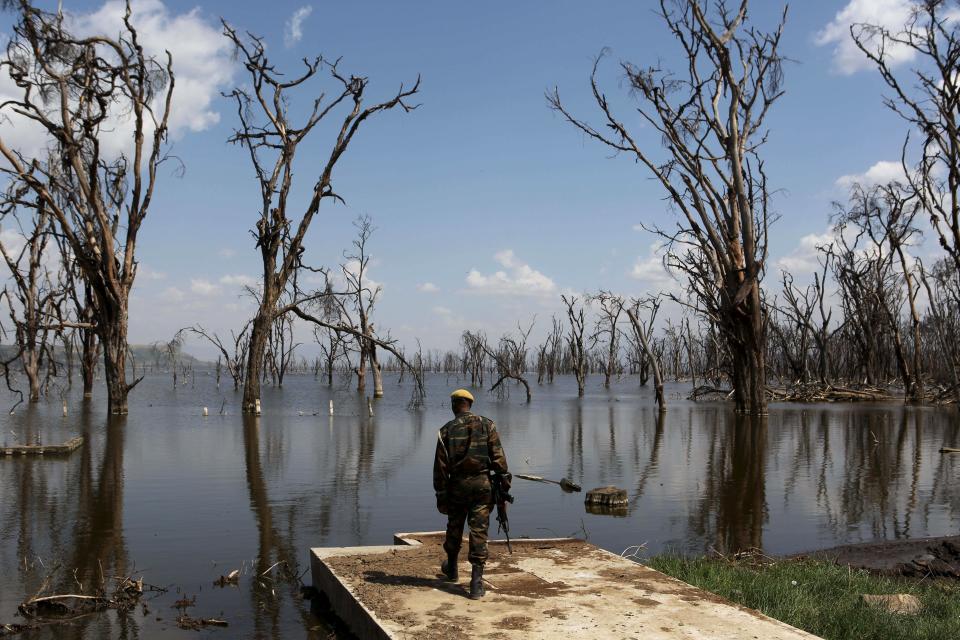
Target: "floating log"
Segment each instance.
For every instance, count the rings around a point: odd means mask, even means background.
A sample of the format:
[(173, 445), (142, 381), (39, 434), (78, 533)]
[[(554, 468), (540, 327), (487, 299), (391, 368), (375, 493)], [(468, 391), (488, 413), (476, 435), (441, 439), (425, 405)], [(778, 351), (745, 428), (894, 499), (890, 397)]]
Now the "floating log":
[(944, 447), (939, 450), (940, 453), (960, 453), (960, 449), (956, 448), (955, 448)]
[(618, 488), (614, 486), (606, 486), (593, 489), (587, 492), (585, 500), (585, 504), (592, 505), (598, 505), (610, 507), (615, 506), (626, 507), (629, 503), (629, 499), (626, 490)]
[(61, 444), (55, 445), (6, 445), (0, 448), (0, 455), (14, 456), (15, 455), (63, 455), (71, 453), (83, 444), (83, 436), (77, 436)]

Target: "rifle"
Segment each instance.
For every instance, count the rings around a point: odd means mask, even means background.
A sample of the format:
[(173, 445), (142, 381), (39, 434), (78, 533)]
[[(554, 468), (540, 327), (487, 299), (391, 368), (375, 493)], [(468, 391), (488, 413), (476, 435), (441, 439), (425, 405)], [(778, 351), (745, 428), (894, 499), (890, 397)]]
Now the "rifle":
[(514, 497), (504, 490), (502, 484), (505, 476), (508, 481), (512, 477), (510, 473), (504, 474), (492, 473), (490, 478), (494, 503), (496, 504), (496, 519), (498, 523), (498, 533), (502, 531), (505, 534), (508, 550), (512, 555), (512, 549), (509, 531), (509, 523), (507, 513), (506, 502), (513, 503)]

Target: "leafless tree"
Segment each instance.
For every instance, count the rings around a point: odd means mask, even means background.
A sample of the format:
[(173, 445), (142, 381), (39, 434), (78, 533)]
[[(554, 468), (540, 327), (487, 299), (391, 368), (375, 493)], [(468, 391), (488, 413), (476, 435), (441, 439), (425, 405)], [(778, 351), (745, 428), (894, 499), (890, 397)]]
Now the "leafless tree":
[[(253, 35), (242, 36), (224, 21), (224, 34), (233, 44), (248, 75), (249, 87), (238, 87), (227, 95), (236, 101), (238, 126), (230, 141), (247, 149), (261, 189), (259, 220), (252, 232), (261, 255), (263, 272), (258, 308), (252, 322), (243, 400), (243, 412), (253, 411), (260, 396), (260, 375), (271, 328), (278, 315), (300, 309), (298, 315), (313, 315), (299, 307), (305, 302), (297, 297), (292, 305), (279, 306), (280, 297), (296, 272), (304, 267), (303, 260), (305, 236), (323, 201), (343, 201), (333, 188), (333, 170), (362, 125), (370, 116), (399, 107), (408, 112), (416, 107), (407, 102), (419, 89), (419, 80), (410, 88), (401, 87), (391, 99), (365, 108), (364, 101), (368, 81), (365, 77), (344, 76), (338, 62), (319, 57), (304, 60), (305, 69), (297, 76), (285, 76), (269, 61), (263, 40)], [(300, 145), (324, 119), (342, 109), (344, 113), (326, 160), (322, 163), (307, 204), (300, 214), (288, 209), (294, 181), (294, 162)], [(336, 89), (329, 95), (320, 91), (302, 123), (293, 123), (292, 93), (307, 86), (322, 74), (328, 74)]]
[(339, 359), (346, 357), (347, 341), (342, 332), (326, 327), (314, 327), (314, 337), (321, 350), (322, 356), (322, 362), (326, 377), (328, 386), (333, 386), (333, 376), (334, 370)]
[(372, 234), (375, 229), (369, 216), (361, 216), (353, 223), (358, 232), (353, 244), (353, 252), (344, 255), (346, 262), (341, 265), (341, 271), (346, 287), (343, 297), (350, 302), (342, 308), (343, 316), (348, 318), (357, 317), (350, 322), (359, 329), (361, 335), (358, 339), (358, 365), (356, 369), (358, 392), (364, 393), (366, 389), (366, 374), (368, 362), (374, 379), (374, 397), (379, 398), (383, 396), (382, 370), (376, 352), (376, 345), (370, 339), (374, 333), (372, 318), (375, 305), (382, 290), (380, 285), (371, 283), (368, 273), (371, 259), (367, 245)]
[[(666, 411), (666, 402), (659, 359), (652, 349), (649, 336), (652, 331), (653, 323), (661, 303), (659, 296), (653, 296), (642, 300), (634, 300), (631, 307), (627, 307), (626, 311), (636, 337), (645, 352), (653, 374), (654, 380), (656, 401), (660, 412)], [(640, 319), (641, 308), (650, 319), (645, 322)]]
[(617, 324), (623, 309), (622, 301), (613, 296), (608, 292), (602, 292), (588, 298), (592, 302), (596, 302), (599, 306), (599, 314), (597, 318), (593, 340), (598, 341), (605, 335), (606, 349), (605, 358), (602, 363), (602, 369), (604, 373), (604, 387), (609, 389), (611, 375), (616, 372), (618, 365), (619, 342), (620, 332)]
[[(171, 55), (162, 63), (147, 55), (139, 41), (128, 2), (122, 28), (117, 38), (104, 36), (76, 37), (67, 31), (62, 13), (51, 14), (35, 8), (29, 0), (14, 2), (18, 15), (2, 66), (19, 90), (16, 96), (5, 101), (0, 107), (44, 128), (54, 160), (32, 159), (0, 138), (0, 152), (8, 164), (1, 170), (26, 187), (49, 213), (58, 233), (65, 238), (93, 295), (94, 316), (103, 351), (110, 413), (127, 413), (127, 394), (139, 380), (128, 384), (126, 375), (128, 303), (137, 270), (135, 255), (138, 234), (153, 198), (160, 164), (166, 159), (165, 147), (174, 81)], [(101, 135), (117, 127), (117, 118), (132, 126), (129, 149), (113, 157), (101, 146)]]
[(269, 372), (278, 387), (282, 387), (284, 378), (293, 361), (296, 348), (301, 344), (294, 341), (293, 326), (294, 315), (290, 314), (280, 314), (275, 319), (271, 328), (266, 357)]
[[(954, 269), (960, 271), (960, 73), (960, 21), (956, 20), (957, 0), (922, 0), (910, 5), (910, 15), (906, 25), (898, 29), (868, 24), (853, 24), (850, 30), (854, 42), (876, 66), (892, 94), (883, 100), (886, 105), (906, 121), (919, 136), (918, 147), (921, 158), (918, 171), (905, 171), (905, 176), (913, 191), (919, 195), (924, 211), (928, 215), (937, 240), (954, 265)], [(913, 54), (915, 61), (910, 69), (902, 73), (894, 70), (896, 62), (890, 54), (896, 50), (905, 50)]]
[(210, 332), (200, 325), (180, 329), (177, 336), (183, 336), (187, 332), (203, 339), (215, 347), (233, 381), (235, 390), (239, 390), (244, 380), (244, 370), (249, 343), (248, 334), (250, 323), (249, 320), (239, 332), (231, 331), (230, 340), (226, 345), (218, 334)]
[[(591, 77), (592, 95), (601, 113), (601, 127), (575, 117), (562, 102), (556, 89), (547, 95), (550, 105), (579, 130), (617, 152), (630, 155), (659, 181), (679, 215), (676, 230), (653, 229), (668, 242), (669, 265), (687, 276), (694, 308), (717, 323), (728, 346), (737, 410), (758, 413), (765, 412), (765, 321), (760, 288), (767, 248), (767, 227), (770, 220), (767, 183), (759, 150), (766, 138), (765, 120), (770, 108), (783, 93), (780, 46), (783, 21), (771, 33), (749, 26), (746, 0), (733, 12), (725, 0), (708, 3), (701, 0), (660, 0), (661, 15), (669, 31), (681, 45), (688, 63), (682, 76), (654, 66), (642, 67), (626, 62), (620, 64), (633, 96), (637, 97), (639, 116), (656, 138), (643, 142), (617, 115), (599, 85), (598, 74), (602, 55), (596, 59)], [(655, 139), (666, 153), (661, 160), (655, 156)]]
[(538, 384), (542, 384), (545, 379), (552, 384), (558, 368), (563, 349), (563, 322), (552, 315), (549, 332), (537, 350), (537, 362)]
[(578, 385), (578, 396), (583, 398), (587, 373), (587, 358), (584, 344), (585, 332), (585, 315), (583, 303), (575, 296), (560, 295), (566, 308), (568, 323), (568, 330), (566, 338), (570, 357), (570, 363)]
[[(838, 211), (842, 225), (855, 225), (859, 231), (857, 239), (864, 239), (871, 256), (877, 283), (882, 278), (880, 270), (889, 271), (892, 276), (902, 278), (906, 295), (887, 295), (888, 287), (878, 287), (876, 294), (892, 337), (897, 365), (907, 398), (918, 403), (924, 397), (921, 358), (921, 323), (917, 305), (919, 286), (914, 259), (906, 254), (913, 238), (920, 234), (913, 221), (920, 210), (921, 202), (900, 184), (896, 182), (867, 188), (856, 184), (851, 191), (850, 205)], [(909, 310), (912, 333), (912, 346), (910, 355), (900, 327), (900, 309), (897, 305), (903, 299)], [(899, 264), (899, 274), (894, 265), (894, 260)]]
[(487, 343), (486, 336), (481, 332), (464, 331), (461, 337), (463, 372), (470, 377), (470, 387), (483, 386), (484, 370), (484, 363), (487, 352)]
[(41, 202), (36, 208), (36, 216), (30, 215), (25, 225), (20, 222), (15, 194), (3, 206), (2, 221), (15, 226), (23, 243), (21, 247), (11, 246), (0, 240), (0, 253), (11, 278), (0, 294), (0, 298), (6, 298), (10, 320), (13, 324), (16, 352), (2, 363), (8, 386), (10, 386), (9, 365), (18, 360), (28, 383), (28, 399), (30, 403), (39, 402), (41, 393), (41, 370), (45, 362), (55, 362), (52, 339), (60, 329), (59, 300), (64, 294), (56, 274), (52, 275), (44, 260), (51, 258), (48, 246), (52, 233), (50, 215)]
[(534, 325), (533, 321), (526, 329), (519, 325), (517, 335), (505, 334), (501, 337), (495, 349), (491, 347), (483, 335), (465, 332), (463, 341), (480, 346), (495, 365), (497, 379), (490, 388), (491, 392), (504, 389), (503, 384), (506, 380), (514, 380), (524, 387), (526, 394), (526, 402), (530, 402), (532, 398), (530, 386), (525, 376), (527, 365), (527, 357), (528, 353), (527, 342)]

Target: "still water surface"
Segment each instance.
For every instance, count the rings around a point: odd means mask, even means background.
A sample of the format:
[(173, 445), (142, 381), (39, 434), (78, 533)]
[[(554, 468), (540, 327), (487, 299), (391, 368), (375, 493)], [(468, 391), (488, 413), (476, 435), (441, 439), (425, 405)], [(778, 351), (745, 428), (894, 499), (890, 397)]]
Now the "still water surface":
[[(445, 521), (435, 510), (430, 476), (437, 429), (450, 417), (446, 395), (462, 382), (439, 374), (428, 378), (428, 407), (408, 410), (409, 387), (387, 377), (387, 398), (376, 402), (373, 418), (346, 378), (330, 389), (310, 376), (289, 376), (283, 389), (265, 388), (260, 419), (238, 416), (240, 394), (200, 373), (194, 382), (173, 389), (169, 376), (148, 377), (132, 392), (129, 417), (109, 420), (100, 397), (87, 405), (75, 397), (65, 418), (58, 399), (2, 416), (0, 443), (59, 442), (81, 433), (88, 442), (68, 458), (0, 459), (0, 623), (22, 622), (15, 610), (57, 565), (53, 591), (75, 593), (106, 576), (135, 574), (171, 590), (124, 615), (111, 612), (83, 618), (68, 626), (25, 634), (26, 638), (194, 638), (197, 632), (177, 629), (175, 599), (196, 595), (195, 617), (224, 616), (231, 627), (201, 632), (212, 637), (272, 638), (327, 637), (328, 629), (299, 596), (296, 582), (269, 571), (275, 581), (253, 579), (284, 559), (309, 583), (309, 546), (387, 544), (394, 532), (442, 529)], [(860, 541), (956, 534), (960, 523), (959, 456), (939, 455), (940, 446), (960, 446), (960, 421), (955, 410), (895, 405), (771, 405), (769, 418), (752, 421), (737, 419), (726, 404), (682, 402), (686, 385), (669, 386), (670, 411), (658, 418), (650, 391), (625, 378), (606, 391), (594, 377), (584, 399), (578, 399), (572, 378), (536, 388), (530, 406), (519, 391), (502, 400), (481, 392), (474, 410), (496, 420), (512, 471), (557, 479), (566, 476), (588, 488), (611, 484), (626, 488), (632, 501), (625, 517), (586, 513), (581, 494), (565, 494), (556, 486), (515, 480), (510, 532), (515, 536), (583, 536), (612, 552), (645, 543), (648, 555), (671, 549), (690, 554), (758, 547), (776, 555)], [(244, 570), (238, 587), (216, 588), (212, 581), (238, 567)], [(327, 415), (331, 397), (337, 414)]]

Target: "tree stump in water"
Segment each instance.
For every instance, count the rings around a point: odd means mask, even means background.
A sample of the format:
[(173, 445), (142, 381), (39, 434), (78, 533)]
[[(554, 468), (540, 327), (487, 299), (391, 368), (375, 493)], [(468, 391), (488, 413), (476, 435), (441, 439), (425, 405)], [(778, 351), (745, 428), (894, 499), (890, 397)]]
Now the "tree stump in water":
[(593, 489), (587, 492), (585, 500), (585, 504), (592, 506), (619, 507), (623, 508), (627, 506), (629, 501), (626, 490), (620, 489), (614, 486), (607, 486)]

